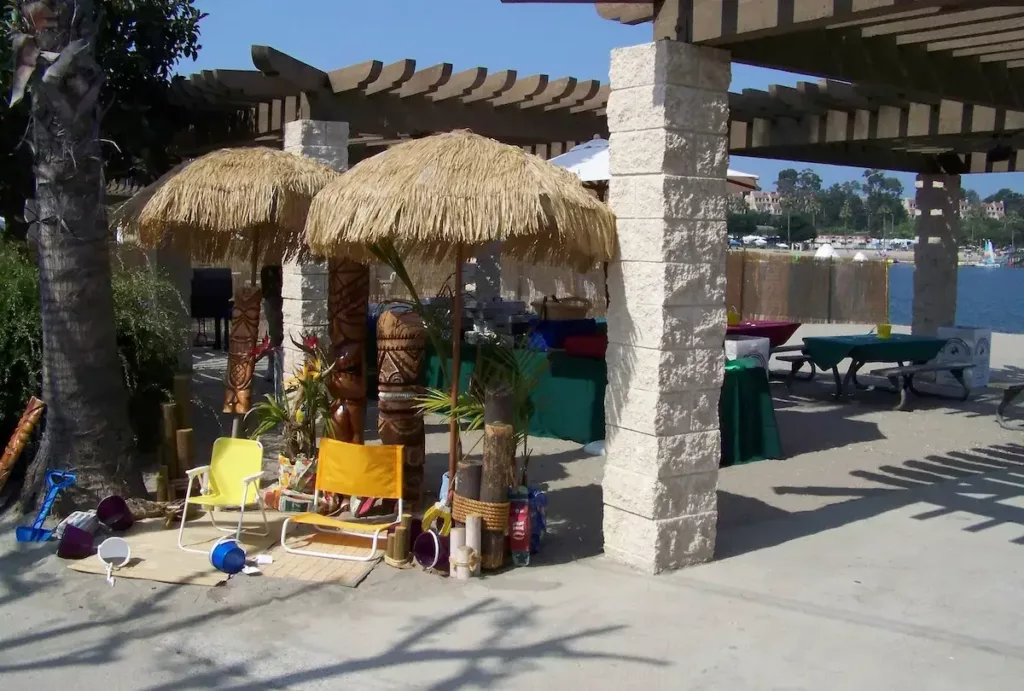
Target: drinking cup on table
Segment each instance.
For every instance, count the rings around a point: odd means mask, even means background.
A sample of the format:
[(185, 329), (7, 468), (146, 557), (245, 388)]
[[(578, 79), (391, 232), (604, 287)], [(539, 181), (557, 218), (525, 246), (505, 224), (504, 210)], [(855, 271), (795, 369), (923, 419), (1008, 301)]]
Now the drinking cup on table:
[(889, 339), (891, 336), (891, 324), (877, 324), (877, 334), (879, 338), (884, 339)]

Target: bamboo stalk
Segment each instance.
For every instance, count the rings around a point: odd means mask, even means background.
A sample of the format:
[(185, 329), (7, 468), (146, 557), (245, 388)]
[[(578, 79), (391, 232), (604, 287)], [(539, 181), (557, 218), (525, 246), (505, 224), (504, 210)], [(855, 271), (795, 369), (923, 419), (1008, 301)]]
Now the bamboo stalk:
[[(456, 250), (455, 284), (454, 289), (453, 302), (452, 363), (452, 378), (450, 392), (450, 402), (453, 412), (457, 405), (459, 389), (461, 346), (462, 298), (462, 245), (458, 242)], [(448, 473), (449, 481), (449, 497), (453, 494), (457, 467), (459, 443), (459, 421), (457, 416), (452, 414), (450, 418), (449, 427), (450, 440)], [(444, 500), (449, 501), (447, 496)]]

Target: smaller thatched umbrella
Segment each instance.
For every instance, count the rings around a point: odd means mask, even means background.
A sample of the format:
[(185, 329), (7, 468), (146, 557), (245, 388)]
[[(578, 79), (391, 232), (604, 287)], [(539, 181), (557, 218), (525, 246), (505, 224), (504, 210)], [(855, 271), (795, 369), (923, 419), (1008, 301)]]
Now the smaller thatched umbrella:
[(113, 209), (109, 215), (108, 222), (110, 228), (118, 232), (119, 238), (138, 244), (140, 240), (139, 217), (143, 209), (157, 191), (165, 184), (184, 169), (193, 159), (189, 159), (175, 166), (152, 183), (143, 188)]
[[(458, 394), (461, 325), (461, 267), (466, 250), (500, 240), (503, 254), (531, 262), (587, 268), (613, 257), (615, 241), (615, 218), (609, 209), (585, 190), (577, 176), (524, 151), (463, 130), (407, 141), (360, 163), (317, 195), (310, 208), (306, 227), (309, 245), (318, 254), (370, 260), (369, 245), (391, 243), (403, 258), (414, 257), (436, 262), (454, 261), (456, 265), (451, 395), (453, 408)], [(452, 418), (448, 477), (454, 480), (458, 440), (458, 422)]]
[(150, 248), (160, 247), (167, 239), (173, 245), (185, 248), (194, 259), (212, 263), (235, 257), (251, 258), (254, 284), (259, 265), (266, 259), (276, 262), (297, 255), (305, 246), (303, 230), (311, 199), (326, 185), (341, 175), (328, 166), (303, 156), (263, 147), (216, 150), (181, 166), (138, 194), (115, 212), (112, 221), (121, 229), (137, 229), (138, 244)]

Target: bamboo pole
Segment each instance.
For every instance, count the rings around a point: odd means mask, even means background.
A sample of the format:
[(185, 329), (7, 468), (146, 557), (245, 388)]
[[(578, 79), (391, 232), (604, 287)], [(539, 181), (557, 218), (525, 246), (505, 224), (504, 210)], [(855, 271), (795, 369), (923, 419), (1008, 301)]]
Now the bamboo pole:
[(162, 403), (161, 408), (161, 435), (162, 441), (161, 448), (162, 462), (168, 469), (168, 482), (177, 477), (177, 454), (176, 443), (177, 421), (176, 403)]
[[(462, 245), (458, 242), (456, 249), (455, 283), (453, 301), (452, 364), (452, 378), (450, 392), (450, 403), (453, 411), (457, 404), (459, 389), (461, 345), (462, 309)], [(459, 443), (459, 422), (457, 416), (453, 414), (450, 419), (449, 426), (450, 437), (448, 474), (449, 480), (449, 496), (443, 499), (447, 502), (454, 492), (455, 478), (457, 466)]]
[(176, 436), (177, 470), (179, 476), (184, 476), (187, 471), (195, 467), (195, 457), (194, 434), (192, 428), (186, 429), (177, 429)]
[(174, 376), (172, 389), (174, 401), (177, 406), (177, 428), (183, 429), (192, 427), (191, 420), (191, 374), (178, 374)]

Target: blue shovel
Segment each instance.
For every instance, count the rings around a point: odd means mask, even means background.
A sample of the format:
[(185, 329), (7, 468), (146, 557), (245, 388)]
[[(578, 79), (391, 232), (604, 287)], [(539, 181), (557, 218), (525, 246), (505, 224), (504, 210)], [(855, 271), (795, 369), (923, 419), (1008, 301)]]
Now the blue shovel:
[(47, 492), (42, 505), (33, 524), (29, 526), (16, 527), (16, 541), (21, 542), (42, 542), (50, 539), (54, 531), (42, 528), (44, 522), (59, 491), (73, 485), (76, 480), (76, 473), (69, 471), (51, 470), (46, 473)]

